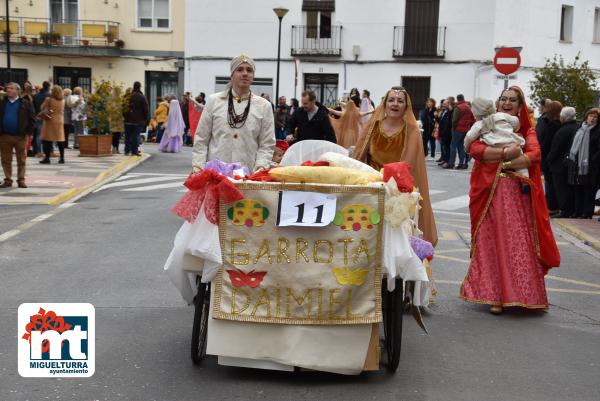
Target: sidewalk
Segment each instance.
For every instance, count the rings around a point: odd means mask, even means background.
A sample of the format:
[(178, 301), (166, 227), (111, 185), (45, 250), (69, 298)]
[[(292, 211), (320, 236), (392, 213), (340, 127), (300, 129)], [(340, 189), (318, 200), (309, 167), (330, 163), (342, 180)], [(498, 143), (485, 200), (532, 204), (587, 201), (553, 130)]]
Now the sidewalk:
[(600, 251), (600, 221), (598, 221), (599, 216), (595, 215), (592, 219), (553, 219), (554, 222), (567, 232), (581, 240), (586, 244), (598, 251)]
[(144, 153), (141, 157), (135, 156), (125, 156), (121, 154), (104, 157), (79, 157), (79, 150), (66, 149), (65, 154), (65, 164), (58, 164), (58, 158), (51, 158), (51, 164), (39, 164), (40, 158), (27, 157), (26, 182), (29, 188), (17, 188), (16, 183), (16, 159), (13, 154), (13, 188), (0, 188), (0, 205), (44, 204), (49, 205), (57, 205), (63, 203), (112, 179), (146, 160), (151, 155)]

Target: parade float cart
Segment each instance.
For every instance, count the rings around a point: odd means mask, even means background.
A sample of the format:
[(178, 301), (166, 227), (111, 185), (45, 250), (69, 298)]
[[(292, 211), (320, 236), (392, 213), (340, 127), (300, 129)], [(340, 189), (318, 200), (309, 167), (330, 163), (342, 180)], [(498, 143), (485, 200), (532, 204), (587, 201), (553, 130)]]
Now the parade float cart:
[(384, 183), (358, 185), (295, 184), (237, 181), (233, 183), (244, 198), (229, 204), (220, 203), (217, 225), (210, 225), (202, 212), (194, 224), (184, 223), (170, 258), (170, 274), (182, 269), (185, 276), (178, 279), (187, 289), (179, 288), (185, 298), (195, 306), (192, 334), (191, 356), (194, 363), (200, 363), (206, 354), (217, 355), (219, 364), (282, 370), (301, 368), (347, 374), (379, 369), (382, 336), (388, 370), (394, 372), (398, 367), (401, 347), (405, 280), (427, 282), (427, 275), (419, 257), (411, 249), (408, 230), (416, 229), (419, 193), (402, 194), (407, 213), (413, 212), (395, 228), (386, 218), (386, 199), (390, 202)]

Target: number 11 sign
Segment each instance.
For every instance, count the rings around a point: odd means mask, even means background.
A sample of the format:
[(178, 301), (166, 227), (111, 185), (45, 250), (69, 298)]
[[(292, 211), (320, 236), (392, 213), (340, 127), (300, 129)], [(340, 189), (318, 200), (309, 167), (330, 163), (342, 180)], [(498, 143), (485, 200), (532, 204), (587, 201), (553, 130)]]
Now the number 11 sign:
[(279, 191), (279, 198), (277, 220), (277, 226), (304, 226), (323, 227), (328, 225), (333, 221), (336, 211), (336, 203), (337, 199), (334, 194), (327, 194), (311, 192), (293, 191)]

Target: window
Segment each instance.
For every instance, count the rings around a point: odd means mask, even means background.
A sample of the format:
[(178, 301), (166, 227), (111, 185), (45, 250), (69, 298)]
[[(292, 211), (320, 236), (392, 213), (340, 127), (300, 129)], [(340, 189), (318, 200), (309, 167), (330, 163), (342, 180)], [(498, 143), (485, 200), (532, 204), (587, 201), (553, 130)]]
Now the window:
[(327, 0), (316, 1), (312, 0), (304, 0), (302, 9), (306, 14), (306, 38), (315, 39), (323, 38), (330, 39), (332, 35), (332, 15), (335, 10), (335, 1)]
[(138, 28), (157, 29), (169, 29), (170, 27), (169, 13), (170, 7), (170, 0), (138, 0), (138, 22), (137, 24)]
[(5, 84), (9, 82), (14, 82), (18, 83), (21, 87), (23, 89), (24, 82), (28, 79), (28, 69), (11, 68), (10, 80), (9, 77), (7, 68), (0, 68), (0, 82)]
[(78, 18), (78, 0), (50, 0), (50, 10), (51, 18), (52, 22), (65, 22), (76, 21)]
[(573, 19), (573, 6), (563, 5), (561, 11), (560, 39), (560, 41), (570, 42), (572, 41)]
[(338, 95), (338, 74), (304, 74), (304, 90), (312, 90), (315, 94), (318, 102), (325, 105), (333, 107), (337, 103)]
[(595, 10), (594, 19), (594, 31), (593, 42), (596, 43), (600, 43), (600, 8), (596, 8)]

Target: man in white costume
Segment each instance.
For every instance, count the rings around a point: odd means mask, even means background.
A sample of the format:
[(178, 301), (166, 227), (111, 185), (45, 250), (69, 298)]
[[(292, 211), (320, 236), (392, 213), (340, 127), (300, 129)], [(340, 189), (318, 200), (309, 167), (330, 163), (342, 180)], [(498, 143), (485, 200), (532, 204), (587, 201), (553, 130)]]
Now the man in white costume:
[(225, 91), (211, 95), (208, 100), (196, 131), (193, 152), (193, 164), (194, 170), (203, 169), (206, 162), (216, 159), (225, 162), (240, 162), (243, 166), (247, 166), (251, 172), (267, 168), (272, 159), (275, 145), (274, 115), (270, 102), (252, 93), (251, 88), (255, 72), (255, 63), (249, 56), (242, 54), (231, 61), (230, 75), (231, 79)]

